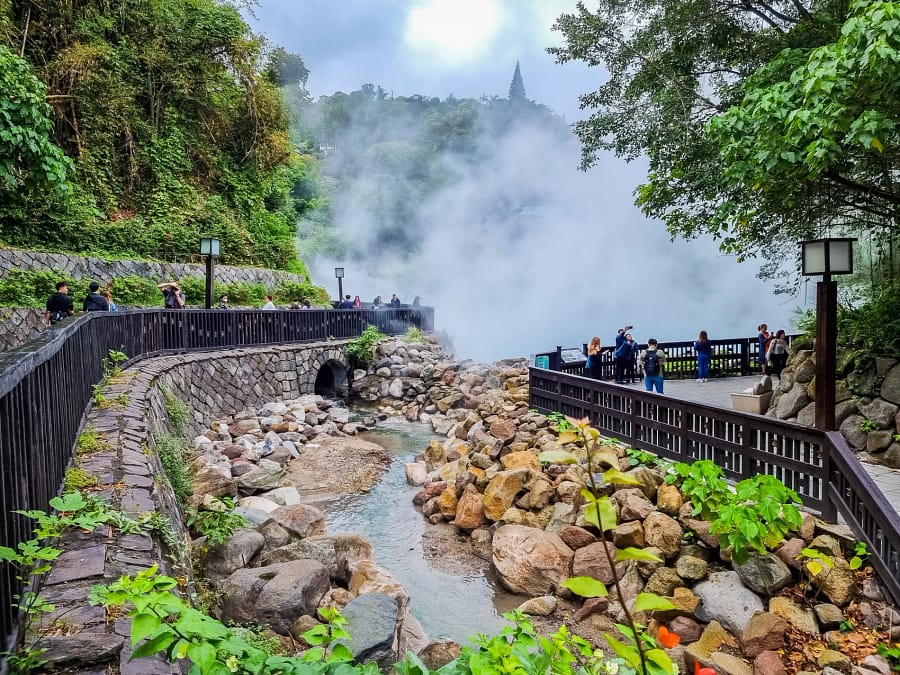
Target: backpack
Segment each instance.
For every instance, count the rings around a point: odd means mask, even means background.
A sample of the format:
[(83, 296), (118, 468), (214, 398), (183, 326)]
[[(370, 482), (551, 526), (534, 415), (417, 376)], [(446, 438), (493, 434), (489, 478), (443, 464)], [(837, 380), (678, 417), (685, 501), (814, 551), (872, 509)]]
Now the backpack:
[(654, 376), (660, 374), (660, 360), (658, 350), (649, 350), (645, 353), (644, 360), (644, 371), (646, 375)]
[(65, 319), (68, 315), (67, 311), (63, 310), (59, 310), (51, 313), (50, 318), (51, 323), (56, 323)]
[(176, 291), (170, 290), (165, 297), (164, 307), (168, 309), (179, 309), (178, 299), (177, 301), (178, 296)]

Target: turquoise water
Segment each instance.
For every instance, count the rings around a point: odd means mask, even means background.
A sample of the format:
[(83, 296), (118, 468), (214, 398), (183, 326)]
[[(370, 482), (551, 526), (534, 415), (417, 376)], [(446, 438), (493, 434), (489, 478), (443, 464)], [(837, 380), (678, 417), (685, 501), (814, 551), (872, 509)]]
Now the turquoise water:
[(430, 526), (411, 502), (419, 488), (406, 484), (405, 463), (413, 461), (416, 454), (424, 450), (430, 440), (437, 438), (426, 425), (393, 418), (379, 423), (376, 430), (360, 435), (364, 439), (382, 445), (391, 455), (391, 464), (373, 489), (369, 493), (349, 495), (317, 505), (325, 511), (328, 532), (359, 532), (373, 543), (375, 562), (388, 571), (404, 586), (411, 598), (411, 609), (430, 638), (447, 637), (468, 645), (467, 637), (479, 632), (495, 634), (507, 623), (500, 614), (518, 605), (524, 598), (511, 596), (483, 573), (455, 575), (436, 569), (423, 556), (422, 535)]

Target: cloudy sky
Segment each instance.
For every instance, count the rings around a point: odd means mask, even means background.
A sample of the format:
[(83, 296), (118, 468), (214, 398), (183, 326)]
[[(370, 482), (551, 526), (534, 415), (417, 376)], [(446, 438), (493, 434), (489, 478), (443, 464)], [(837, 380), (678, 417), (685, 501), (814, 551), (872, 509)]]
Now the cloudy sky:
[[(416, 296), (437, 308), (437, 327), (450, 334), (458, 355), (485, 360), (536, 353), (558, 345), (578, 345), (598, 334), (607, 345), (621, 325), (634, 323), (636, 339), (685, 340), (704, 328), (715, 338), (755, 335), (758, 322), (789, 329), (796, 300), (772, 295), (770, 284), (756, 278), (758, 266), (721, 256), (714, 241), (670, 242), (663, 225), (646, 219), (633, 204), (633, 189), (646, 178), (646, 165), (640, 161), (628, 164), (611, 155), (603, 156), (589, 173), (578, 172), (579, 147), (574, 138), (566, 144), (538, 129), (510, 128), (504, 138), (481, 139), (492, 148), (491, 160), (470, 170), (418, 208), (417, 219), (429, 236), (417, 255), (388, 266), (381, 261), (312, 260), (313, 280), (331, 289), (334, 265), (347, 268), (344, 290), (367, 299), (397, 292), (406, 303)], [(573, 0), (261, 0), (250, 22), (272, 42), (300, 55), (311, 72), (308, 87), (313, 96), (356, 90), (366, 82), (398, 95), (479, 97), (483, 94), (506, 96), (516, 61), (520, 61), (528, 98), (552, 108), (571, 122), (587, 115), (579, 110), (578, 95), (596, 88), (605, 74), (578, 64), (556, 65), (544, 49), (559, 40), (551, 28), (557, 15), (574, 9)], [(539, 196), (541, 217), (533, 221), (494, 222), (488, 218), (492, 204), (521, 188)], [(365, 240), (371, 230), (371, 203), (353, 200), (353, 185), (347, 187), (335, 225), (349, 241)]]
[(579, 64), (555, 65), (545, 48), (558, 42), (558, 35), (550, 29), (556, 17), (574, 8), (576, 0), (341, 0), (260, 0), (249, 22), (272, 42), (301, 55), (311, 74), (308, 86), (313, 96), (354, 90), (364, 83), (380, 85), (397, 95), (425, 94), (444, 98), (451, 93), (457, 97), (506, 96), (516, 61), (520, 62), (528, 97), (549, 106), (572, 122), (580, 117), (577, 96), (597, 86), (600, 75)]

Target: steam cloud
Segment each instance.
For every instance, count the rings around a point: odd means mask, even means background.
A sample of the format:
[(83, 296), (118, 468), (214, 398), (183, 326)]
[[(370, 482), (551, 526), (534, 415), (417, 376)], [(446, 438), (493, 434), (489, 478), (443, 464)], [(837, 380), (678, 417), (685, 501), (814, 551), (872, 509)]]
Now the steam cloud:
[(416, 211), (414, 230), (425, 239), (419, 251), (405, 258), (382, 256), (372, 234), (373, 208), (365, 185), (350, 185), (341, 195), (335, 225), (361, 258), (350, 260), (317, 259), (312, 265), (313, 277), (321, 284), (333, 279), (333, 266), (345, 266), (344, 291), (369, 301), (378, 294), (387, 300), (394, 291), (407, 303), (420, 296), (423, 304), (435, 306), (437, 328), (449, 334), (459, 356), (481, 360), (520, 356), (564, 346), (577, 346), (597, 335), (609, 345), (619, 327), (629, 323), (638, 342), (654, 336), (661, 341), (694, 339), (701, 328), (708, 331), (712, 339), (753, 335), (761, 321), (773, 328), (788, 327), (794, 302), (772, 294), (770, 285), (756, 278), (757, 265), (753, 261), (742, 264), (720, 254), (714, 241), (670, 242), (663, 224), (646, 219), (632, 204), (632, 189), (645, 178), (645, 167), (637, 163), (629, 165), (610, 155), (588, 173), (578, 171), (579, 147), (574, 135), (562, 138), (543, 127), (519, 123), (501, 138), (480, 138), (487, 159), (475, 167), (459, 165), (449, 156), (442, 159), (456, 180), (423, 203)]

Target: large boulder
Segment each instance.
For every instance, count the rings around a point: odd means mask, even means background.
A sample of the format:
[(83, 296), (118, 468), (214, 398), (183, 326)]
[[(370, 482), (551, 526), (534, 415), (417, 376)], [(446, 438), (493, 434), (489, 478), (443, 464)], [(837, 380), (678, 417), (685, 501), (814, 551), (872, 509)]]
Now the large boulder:
[(866, 432), (862, 430), (861, 425), (865, 418), (856, 414), (847, 417), (840, 425), (839, 430), (851, 447), (857, 451), (865, 447), (867, 440), (867, 436)]
[(325, 521), (323, 512), (312, 506), (305, 504), (296, 504), (280, 507), (271, 512), (270, 515), (274, 521), (291, 534), (300, 538), (325, 534)]
[(218, 497), (229, 496), (233, 497), (237, 495), (237, 484), (229, 472), (210, 467), (206, 467), (199, 470), (194, 477), (192, 489), (194, 503), (200, 503), (204, 495), (209, 495), (213, 497)]
[(247, 567), (250, 562), (263, 547), (266, 541), (264, 535), (253, 529), (238, 529), (233, 532), (231, 537), (224, 543), (209, 546), (203, 559), (203, 571), (206, 576), (214, 578), (227, 577), (240, 568)]
[(741, 635), (754, 613), (765, 610), (762, 600), (757, 595), (744, 586), (736, 572), (730, 571), (710, 574), (708, 580), (697, 584), (692, 591), (700, 598), (702, 604), (697, 611), (697, 618), (703, 621), (717, 621), (734, 635)]
[(256, 568), (239, 569), (221, 584), (223, 600), (220, 619), (240, 623), (251, 623), (268, 624), (276, 633), (288, 635), (294, 621), (305, 614), (314, 615), (321, 599), (329, 589), (329, 576), (326, 567), (315, 560), (298, 560), (290, 562)]
[(570, 575), (570, 567), (574, 553), (557, 534), (521, 525), (504, 525), (497, 529), (492, 540), (492, 560), (504, 586), (514, 593), (526, 594), (534, 597), (557, 591)]
[(500, 471), (493, 477), (485, 490), (483, 500), (485, 516), (492, 521), (499, 521), (507, 510), (512, 506), (519, 491), (523, 488), (527, 474), (526, 470)]
[(809, 399), (805, 388), (801, 383), (796, 383), (791, 390), (783, 394), (778, 400), (776, 408), (776, 416), (780, 419), (788, 419), (797, 415), (801, 409), (809, 403)]
[(246, 493), (251, 493), (259, 491), (271, 490), (277, 488), (285, 474), (284, 470), (279, 463), (264, 459), (260, 459), (258, 465), (253, 469), (237, 478), (236, 482), (240, 491)]
[(765, 555), (752, 554), (742, 563), (735, 563), (734, 568), (744, 585), (753, 591), (765, 597), (770, 597), (792, 582), (791, 569), (775, 554), (769, 553)]
[(266, 552), (260, 557), (262, 565), (270, 565), (300, 559), (310, 559), (319, 561), (328, 569), (330, 577), (335, 581), (346, 584), (350, 578), (350, 570), (358, 562), (371, 559), (373, 552), (372, 544), (362, 535), (349, 533), (335, 533), (311, 536), (285, 545)]
[(388, 595), (375, 593), (368, 593), (359, 596), (344, 607), (342, 613), (347, 622), (344, 628), (352, 637), (339, 641), (345, 644), (358, 662), (375, 662), (385, 673), (398, 659), (392, 648), (394, 643), (398, 621), (398, 606), (394, 598)]
[(880, 390), (880, 396), (884, 399), (892, 403), (900, 405), (900, 364), (892, 367), (885, 375)]
[(485, 517), (482, 497), (474, 485), (468, 484), (458, 502), (455, 515), (454, 523), (461, 529), (469, 531), (479, 528), (486, 522)]
[(877, 398), (866, 404), (858, 404), (858, 411), (868, 419), (878, 424), (880, 428), (884, 429), (889, 427), (893, 428), (895, 416), (900, 408), (893, 403)]
[(677, 521), (661, 512), (654, 512), (649, 514), (644, 523), (645, 540), (648, 546), (654, 546), (660, 549), (667, 558), (671, 558), (679, 552), (683, 531)]
[[(616, 561), (616, 549), (614, 545), (608, 542), (596, 542), (575, 550), (572, 569), (572, 576), (586, 576), (594, 578), (606, 584), (612, 583), (614, 579), (613, 569), (608, 560)], [(619, 563), (616, 567), (619, 577), (624, 573), (625, 563)]]

